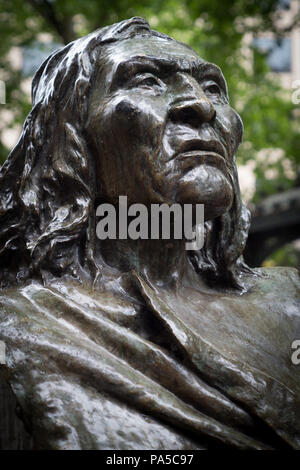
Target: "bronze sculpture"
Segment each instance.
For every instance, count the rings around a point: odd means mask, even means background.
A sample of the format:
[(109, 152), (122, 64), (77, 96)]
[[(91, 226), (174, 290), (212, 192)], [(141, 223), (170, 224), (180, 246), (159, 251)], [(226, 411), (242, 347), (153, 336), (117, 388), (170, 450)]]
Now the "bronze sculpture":
[[(299, 277), (293, 269), (250, 270), (241, 259), (249, 225), (248, 211), (241, 202), (235, 158), (243, 131), (240, 117), (229, 105), (225, 80), (219, 68), (203, 60), (189, 47), (151, 29), (145, 19), (134, 18), (103, 28), (55, 52), (40, 68), (33, 81), (33, 108), (25, 123), (22, 136), (0, 172), (1, 261), (0, 338), (7, 344), (7, 362), (3, 372), (17, 399), (26, 426), (33, 437), (35, 448), (66, 449), (194, 449), (222, 447), (251, 448), (300, 448), (300, 393), (299, 368), (290, 362), (292, 340), (300, 338)], [(203, 203), (205, 207), (205, 246), (198, 252), (187, 253), (183, 240), (97, 240), (95, 209), (101, 200), (115, 203), (120, 194), (127, 195), (130, 203)]]

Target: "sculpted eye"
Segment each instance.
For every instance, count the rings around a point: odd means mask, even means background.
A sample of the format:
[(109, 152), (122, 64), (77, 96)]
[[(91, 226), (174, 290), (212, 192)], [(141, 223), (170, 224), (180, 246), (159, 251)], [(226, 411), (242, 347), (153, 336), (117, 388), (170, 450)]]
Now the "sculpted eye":
[(140, 74), (135, 76), (133, 80), (131, 82), (131, 86), (134, 87), (143, 87), (148, 88), (159, 87), (163, 87), (163, 83), (159, 78), (154, 75), (150, 73), (143, 73), (145, 74)]
[(215, 83), (211, 83), (213, 84), (210, 84), (205, 87), (206, 91), (207, 91), (212, 94), (216, 94), (219, 95), (221, 94), (221, 90), (219, 86)]

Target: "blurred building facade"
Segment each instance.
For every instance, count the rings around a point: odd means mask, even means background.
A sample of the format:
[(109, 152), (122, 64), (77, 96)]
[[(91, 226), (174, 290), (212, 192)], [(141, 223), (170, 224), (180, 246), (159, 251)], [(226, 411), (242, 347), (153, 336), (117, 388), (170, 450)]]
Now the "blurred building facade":
[[(294, 263), (296, 267), (300, 268), (300, 169), (295, 182), (295, 188), (284, 192), (280, 192), (261, 201), (256, 207), (252, 207), (252, 221), (246, 249), (244, 255), (248, 264), (252, 266), (258, 266), (262, 264), (272, 265), (272, 260), (267, 260), (274, 252), (287, 244), (292, 244), (296, 254)], [(300, 28), (295, 28), (291, 31), (287, 31), (283, 38), (277, 38), (270, 32), (266, 32), (255, 38), (251, 38), (252, 46), (265, 53), (272, 74), (277, 74), (284, 88), (291, 91), (291, 100), (294, 87), (300, 89)], [(280, 13), (280, 26), (287, 29), (300, 14), (300, 0), (280, 0), (278, 6)], [(248, 172), (249, 182), (253, 181), (251, 174), (251, 165)]]
[[(295, 28), (291, 31), (287, 31), (283, 37), (277, 38), (270, 32), (266, 32), (253, 39), (252, 44), (259, 50), (266, 53), (268, 63), (272, 72), (280, 75), (283, 86), (290, 89), (294, 81), (300, 79), (300, 28)], [(299, 0), (279, 0), (278, 9), (280, 13), (280, 17), (278, 21), (280, 27), (288, 29), (295, 19), (300, 13), (300, 4)]]

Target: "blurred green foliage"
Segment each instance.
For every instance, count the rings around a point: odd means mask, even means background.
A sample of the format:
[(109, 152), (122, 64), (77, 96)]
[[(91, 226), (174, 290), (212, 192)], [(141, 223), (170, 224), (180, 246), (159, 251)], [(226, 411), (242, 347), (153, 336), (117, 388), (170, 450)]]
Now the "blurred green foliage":
[(297, 250), (294, 244), (286, 244), (279, 248), (279, 249), (272, 253), (272, 256), (264, 260), (263, 265), (265, 267), (283, 266), (287, 266), (300, 267), (300, 256), (299, 250)]
[[(240, 163), (256, 159), (257, 192), (254, 196), (254, 203), (264, 196), (289, 187), (294, 183), (290, 175), (296, 171), (300, 158), (300, 144), (299, 123), (293, 116), (293, 105), (291, 101), (291, 92), (284, 92), (278, 80), (270, 76), (264, 57), (254, 50), (254, 68), (248, 63), (252, 61), (243, 42), (246, 32), (251, 32), (256, 35), (263, 31), (274, 31), (279, 36), (285, 33), (281, 30), (276, 30), (274, 16), (281, 14), (276, 10), (277, 0), (225, 0), (221, 2), (216, 0), (137, 0), (10, 0), (0, 0), (0, 66), (7, 88), (7, 108), (13, 112), (14, 118), (11, 124), (22, 123), (30, 108), (30, 104), (27, 96), (20, 87), (21, 77), (20, 71), (15, 71), (9, 59), (8, 53), (13, 46), (23, 47), (34, 42), (42, 31), (52, 33), (54, 42), (67, 43), (100, 27), (133, 16), (145, 16), (153, 27), (191, 45), (202, 57), (218, 64), (222, 69), (227, 79), (232, 104), (241, 113), (245, 126), (244, 144), (240, 148), (238, 159)], [(281, 148), (285, 159), (289, 160), (291, 170), (288, 176), (280, 161), (275, 162), (275, 170), (272, 178), (266, 178), (266, 171), (269, 166), (274, 169), (272, 158), (265, 152), (263, 162), (256, 158), (257, 151), (268, 148)], [(0, 140), (0, 161), (4, 161), (9, 151)]]
[[(0, 70), (7, 86), (7, 109), (13, 112), (12, 126), (23, 123), (24, 119), (30, 108), (29, 98), (20, 87), (22, 77), (20, 71), (14, 70), (8, 54), (12, 47), (23, 47), (32, 43), (38, 39), (41, 32), (51, 33), (53, 41), (65, 44), (102, 26), (134, 16), (142, 16), (148, 19), (152, 28), (156, 29), (192, 46), (202, 57), (219, 65), (222, 69), (227, 80), (232, 104), (240, 113), (245, 125), (244, 141), (238, 153), (238, 162), (255, 161), (256, 187), (253, 202), (257, 202), (265, 196), (293, 186), (300, 159), (299, 106), (293, 105), (291, 98), (292, 90), (284, 90), (281, 85), (278, 76), (270, 73), (264, 56), (254, 50), (249, 57), (249, 48), (245, 46), (246, 32), (256, 36), (265, 31), (271, 31), (281, 38), (288, 32), (278, 28), (278, 22), (274, 20), (281, 14), (277, 8), (278, 0), (176, 0), (0, 0)], [(0, 162), (5, 160), (9, 149), (5, 148), (0, 135)], [(282, 157), (274, 161), (271, 149), (282, 148)], [(285, 28), (291, 30), (299, 22), (299, 18), (294, 18), (294, 24)], [(261, 149), (270, 149), (263, 152), (263, 158), (259, 158)]]

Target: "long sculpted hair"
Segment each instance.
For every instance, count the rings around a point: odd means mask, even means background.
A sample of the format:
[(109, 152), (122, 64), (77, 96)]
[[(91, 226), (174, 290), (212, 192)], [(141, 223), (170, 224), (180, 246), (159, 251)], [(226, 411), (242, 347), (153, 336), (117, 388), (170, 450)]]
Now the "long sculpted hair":
[[(60, 277), (65, 276), (93, 284), (101, 271), (101, 264), (95, 262), (95, 196), (96, 192), (95, 177), (95, 162), (84, 131), (84, 125), (87, 119), (89, 92), (102, 46), (106, 44), (138, 35), (152, 35), (175, 40), (152, 30), (143, 18), (133, 18), (117, 24), (100, 29), (89, 35), (73, 42), (52, 54), (42, 65), (33, 79), (32, 94), (33, 108), (25, 122), (22, 134), (17, 144), (0, 170), (0, 287), (7, 287), (21, 284), (28, 279), (39, 278), (46, 282), (48, 276)], [(249, 213), (241, 201), (236, 165), (234, 161), (232, 179), (235, 194), (233, 205), (228, 212), (214, 220), (206, 223), (205, 246), (198, 252), (189, 252), (195, 269), (210, 282), (241, 287), (241, 274), (248, 270), (241, 257), (246, 242), (249, 225)]]

